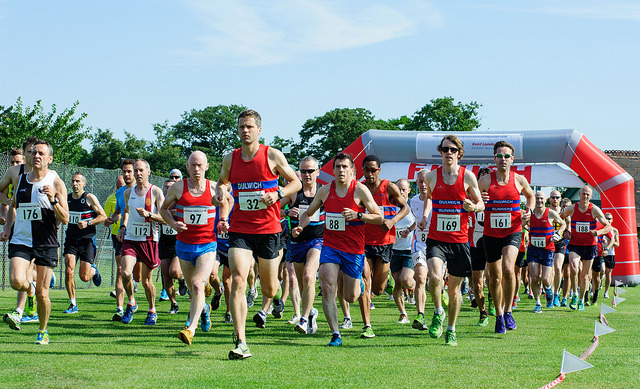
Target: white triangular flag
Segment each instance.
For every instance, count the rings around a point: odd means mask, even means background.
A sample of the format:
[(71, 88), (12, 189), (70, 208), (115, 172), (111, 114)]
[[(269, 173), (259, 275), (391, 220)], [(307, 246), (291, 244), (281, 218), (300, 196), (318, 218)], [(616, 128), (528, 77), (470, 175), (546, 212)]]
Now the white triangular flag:
[(618, 294), (622, 294), (627, 292), (627, 290), (620, 288), (618, 288), (617, 291)]
[(604, 304), (601, 304), (600, 307), (600, 314), (602, 314), (602, 315), (611, 313), (616, 312), (616, 310)]
[(614, 304), (617, 305), (626, 300), (626, 298), (623, 298), (618, 296), (614, 296)]
[(575, 356), (563, 349), (563, 356), (561, 368), (561, 374), (565, 374), (594, 367), (594, 366), (586, 362)]
[(596, 320), (595, 322), (594, 335), (596, 337), (616, 331), (616, 330), (610, 327), (600, 323)]
[(617, 279), (614, 283), (614, 286), (619, 286), (624, 284), (618, 280)]

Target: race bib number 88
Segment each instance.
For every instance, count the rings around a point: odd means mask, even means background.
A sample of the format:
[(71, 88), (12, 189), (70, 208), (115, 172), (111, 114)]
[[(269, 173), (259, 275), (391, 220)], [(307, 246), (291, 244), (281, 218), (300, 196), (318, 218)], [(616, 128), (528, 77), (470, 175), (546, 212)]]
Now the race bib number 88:
[(346, 223), (344, 216), (340, 213), (326, 213), (325, 228), (335, 231), (345, 231), (345, 227)]
[(255, 211), (260, 210), (267, 209), (266, 204), (259, 199), (264, 195), (265, 191), (252, 191), (250, 192), (239, 192), (239, 204), (240, 210), (247, 211)]

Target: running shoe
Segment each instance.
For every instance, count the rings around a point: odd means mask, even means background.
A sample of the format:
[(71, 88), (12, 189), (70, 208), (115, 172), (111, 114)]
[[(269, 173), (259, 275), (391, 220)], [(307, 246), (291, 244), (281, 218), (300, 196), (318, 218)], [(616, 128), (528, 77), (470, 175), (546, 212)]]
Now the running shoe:
[(514, 298), (512, 301), (512, 309), (517, 309), (517, 299)]
[(604, 297), (605, 299), (609, 299), (609, 296), (608, 291), (605, 291), (604, 293)]
[(309, 315), (309, 324), (308, 333), (311, 334), (315, 334), (317, 331), (318, 326), (317, 325), (317, 321), (318, 311), (316, 308), (312, 308)]
[(219, 308), (221, 299), (223, 295), (224, 291), (223, 292), (222, 290), (220, 294), (214, 294), (214, 295), (211, 301), (211, 309), (212, 311), (216, 311)]
[(415, 297), (410, 295), (407, 300), (407, 304), (411, 305), (415, 305)]
[(511, 312), (505, 312), (504, 315), (505, 326), (507, 330), (515, 330), (517, 327), (514, 319)]
[(375, 335), (371, 326), (369, 325), (364, 327), (363, 326), (363, 331), (360, 336), (362, 338), (371, 338), (375, 337)]
[(535, 313), (542, 313), (542, 310), (541, 305), (537, 304), (536, 304), (532, 312)]
[(295, 331), (301, 334), (307, 334), (308, 332), (308, 321), (303, 318), (301, 318), (298, 324), (294, 327)]
[(213, 293), (213, 289), (210, 283), (207, 281), (204, 292), (206, 298), (210, 297)]
[(553, 303), (554, 307), (558, 307), (561, 306), (560, 299), (558, 294), (555, 294), (554, 296)]
[(248, 292), (246, 299), (247, 303), (247, 308), (249, 308), (253, 307), (255, 299), (257, 296), (257, 290), (249, 290), (249, 294)]
[(93, 282), (96, 287), (98, 287), (100, 286), (102, 282), (102, 278), (100, 274), (96, 265), (95, 264), (91, 264), (91, 266), (94, 270), (95, 271), (93, 276), (92, 279)]
[(585, 306), (583, 302), (584, 301), (579, 301), (577, 305), (577, 310), (580, 311), (585, 311)]
[(477, 302), (474, 296), (472, 294), (472, 297), (470, 301), (470, 304), (471, 308), (477, 308), (478, 306)]
[(561, 307), (567, 307), (568, 303), (567, 305), (567, 301), (566, 297), (563, 297), (563, 298), (560, 304)]
[(164, 289), (162, 289), (159, 299), (159, 301), (169, 301), (169, 298), (166, 290)]
[[(534, 299), (534, 296), (532, 292), (530, 291), (527, 293), (528, 299)], [(519, 302), (519, 297), (518, 300)]]
[(274, 310), (273, 308), (272, 315), (276, 318), (282, 318), (284, 309), (284, 303), (282, 299), (274, 299), (273, 302)]
[(210, 311), (210, 305), (206, 302), (205, 305), (201, 313), (201, 328), (203, 332), (209, 332), (211, 328)]
[(442, 304), (445, 309), (448, 306), (449, 300), (448, 292), (447, 291), (443, 289), (442, 291), (441, 298)]
[(406, 313), (401, 313), (397, 322), (395, 323), (400, 324), (404, 324), (409, 323), (409, 321), (408, 317)]
[(246, 343), (237, 338), (234, 334), (234, 340), (235, 348), (229, 352), (229, 359), (232, 360), (245, 359), (251, 357), (252, 355)]
[(52, 276), (50, 282), (50, 288), (54, 288), (56, 283), (56, 281), (55, 272), (52, 272)]
[(333, 333), (330, 341), (327, 345), (327, 346), (332, 347), (337, 347), (342, 346), (342, 340), (340, 335)]
[(370, 310), (375, 310), (376, 308), (374, 305), (372, 299), (370, 302)]
[(457, 343), (455, 331), (447, 330), (445, 333), (445, 345), (448, 346), (455, 346), (459, 345)]
[(578, 300), (577, 295), (574, 295), (571, 299), (571, 301), (569, 305), (570, 309), (575, 310), (577, 309)]
[(144, 323), (144, 325), (156, 325), (157, 319), (157, 313), (155, 312), (148, 311), (148, 313)]
[(188, 291), (188, 288), (184, 279), (180, 280), (179, 281), (178, 293), (181, 295), (179, 296), (183, 296), (187, 295)]
[(547, 308), (553, 308), (554, 306), (554, 299), (553, 292), (550, 290), (552, 289), (547, 289), (545, 293)]
[(49, 343), (49, 335), (46, 329), (43, 331), (38, 331), (37, 336), (35, 343), (35, 344), (40, 345), (48, 345)]
[(482, 312), (481, 314), (480, 312), (480, 317), (478, 322), (477, 325), (483, 327), (488, 325), (488, 316), (486, 312)]
[(32, 316), (26, 316), (26, 315), (22, 317), (21, 322), (23, 324), (28, 323), (39, 322), (39, 319), (37, 314), (36, 314)]
[(585, 299), (583, 304), (584, 304), (585, 307), (589, 307), (591, 304), (589, 300), (589, 298), (588, 298), (586, 299)]
[(253, 316), (253, 320), (258, 328), (265, 328), (266, 326), (266, 314), (264, 314), (264, 316), (260, 313), (263, 311), (260, 311)]
[(171, 306), (170, 311), (169, 309), (168, 314), (175, 314), (179, 313), (179, 307), (177, 303), (172, 303)]
[(345, 317), (339, 327), (341, 328), (339, 329), (351, 329), (352, 327), (352, 321), (350, 318), (346, 317)]
[(503, 316), (496, 316), (495, 333), (499, 333), (503, 334), (506, 333), (506, 330), (504, 318)]
[(495, 316), (496, 314), (495, 307), (493, 303), (492, 297), (489, 295), (488, 295), (486, 304), (488, 308), (488, 314), (491, 316)]
[(445, 318), (446, 314), (445, 315), (444, 310), (442, 314), (435, 314), (433, 315), (431, 324), (429, 328), (429, 335), (433, 338), (438, 338), (442, 335), (443, 331), (443, 322)]
[(230, 313), (225, 313), (224, 318), (224, 323), (233, 323), (233, 321)]
[(385, 289), (385, 292), (390, 295), (392, 294), (395, 285), (394, 281), (392, 277), (389, 277), (388, 280), (387, 285)]
[(295, 325), (300, 321), (300, 317), (301, 316), (293, 314), (295, 315), (288, 321), (288, 324)]
[(186, 327), (178, 333), (177, 337), (184, 343), (188, 345), (191, 345), (194, 334)]
[(191, 323), (190, 315), (190, 311), (187, 316), (187, 319), (185, 323), (185, 327), (190, 327), (190, 321)]
[[(27, 295), (27, 297), (26, 308), (24, 312), (25, 316), (37, 316), (37, 308), (35, 294), (31, 296)], [(34, 286), (34, 291), (35, 289), (35, 284)]]
[(467, 294), (469, 289), (468, 286), (468, 279), (466, 278), (464, 278), (461, 287), (461, 295), (463, 295)]
[(4, 321), (11, 329), (16, 330), (20, 330), (21, 315), (16, 311), (12, 312), (14, 313), (6, 313), (3, 318)]
[(77, 305), (74, 304), (70, 304), (70, 305), (67, 309), (63, 311), (63, 313), (68, 314), (73, 314), (78, 313), (78, 309)]
[(130, 304), (128, 304), (122, 317), (122, 323), (127, 324), (131, 322), (133, 317), (133, 314), (137, 312), (138, 308), (138, 304), (137, 303), (133, 306)]
[(115, 314), (113, 315), (112, 320), (113, 321), (122, 321), (122, 317), (124, 316), (124, 312), (123, 309), (117, 309)]
[(429, 329), (426, 325), (426, 321), (423, 314), (418, 314), (416, 318), (412, 323), (412, 328), (420, 330), (421, 331)]

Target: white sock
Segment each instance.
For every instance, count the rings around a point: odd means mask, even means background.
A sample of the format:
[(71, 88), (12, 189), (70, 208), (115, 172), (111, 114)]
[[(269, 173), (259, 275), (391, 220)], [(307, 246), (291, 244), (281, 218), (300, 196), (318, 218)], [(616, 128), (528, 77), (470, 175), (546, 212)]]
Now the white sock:
[(77, 299), (74, 298), (70, 299), (71, 306), (72, 305), (76, 305), (76, 300)]

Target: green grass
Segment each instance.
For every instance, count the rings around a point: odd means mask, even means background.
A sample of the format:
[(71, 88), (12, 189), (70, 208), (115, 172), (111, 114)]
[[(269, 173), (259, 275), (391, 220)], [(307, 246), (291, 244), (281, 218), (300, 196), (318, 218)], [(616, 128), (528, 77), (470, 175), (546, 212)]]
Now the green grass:
[[(563, 348), (578, 357), (592, 342), (594, 323), (600, 308), (587, 308), (587, 312), (575, 312), (565, 308), (545, 309), (543, 314), (530, 313), (533, 303), (522, 294), (523, 299), (515, 313), (518, 329), (503, 335), (493, 334), (494, 319), (486, 328), (476, 327), (477, 312), (466, 302), (461, 311), (457, 326), (458, 347), (444, 347), (444, 337), (436, 340), (429, 338), (427, 331), (421, 332), (411, 329), (410, 324), (396, 325), (398, 313), (394, 305), (384, 296), (373, 298), (377, 309), (372, 311), (372, 320), (377, 337), (370, 339), (359, 339), (361, 323), (357, 304), (352, 307), (354, 329), (343, 331), (344, 346), (340, 348), (324, 347), (330, 337), (318, 297), (315, 304), (320, 311), (319, 330), (315, 336), (300, 336), (286, 321), (293, 315), (289, 304), (282, 320), (269, 317), (266, 330), (256, 329), (250, 317), (260, 308), (256, 305), (249, 311), (247, 331), (248, 343), (254, 356), (244, 361), (229, 361), (227, 355), (232, 346), (232, 325), (223, 323), (224, 304), (212, 317), (213, 325), (210, 333), (197, 332), (192, 346), (183, 345), (176, 337), (186, 318), (188, 300), (179, 297), (181, 313), (173, 316), (165, 313), (169, 308), (169, 302), (160, 302), (158, 324), (152, 328), (143, 326), (146, 308), (143, 292), (138, 293), (140, 310), (128, 326), (110, 321), (116, 301), (108, 296), (109, 287), (80, 290), (77, 297), (80, 313), (68, 316), (61, 313), (68, 305), (65, 290), (52, 290), (52, 315), (49, 326), (51, 342), (48, 346), (35, 346), (37, 324), (24, 324), (21, 331), (13, 331), (0, 322), (0, 387), (232, 387), (447, 387), (536, 388), (551, 382), (559, 373)], [(640, 288), (628, 288), (617, 312), (607, 315), (610, 325), (618, 331), (601, 337), (599, 346), (587, 360), (596, 368), (568, 374), (559, 388), (628, 388), (637, 385), (640, 348), (638, 333), (640, 306)], [(15, 291), (0, 292), (1, 313), (12, 311), (15, 306)], [(410, 320), (415, 317), (414, 306), (408, 306)]]

